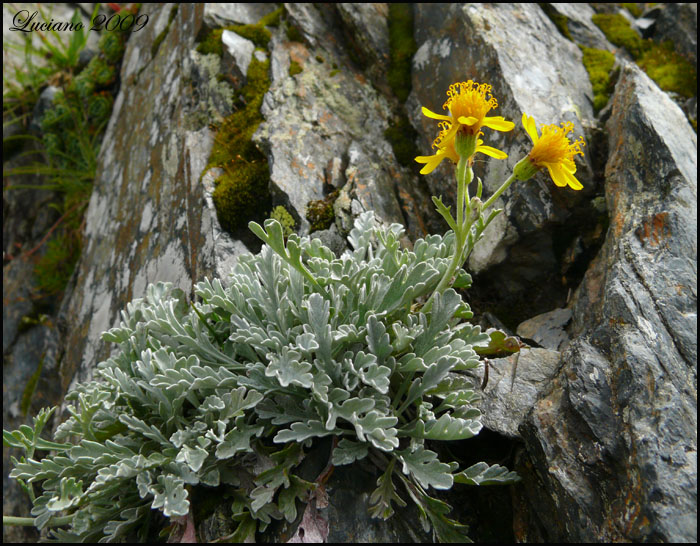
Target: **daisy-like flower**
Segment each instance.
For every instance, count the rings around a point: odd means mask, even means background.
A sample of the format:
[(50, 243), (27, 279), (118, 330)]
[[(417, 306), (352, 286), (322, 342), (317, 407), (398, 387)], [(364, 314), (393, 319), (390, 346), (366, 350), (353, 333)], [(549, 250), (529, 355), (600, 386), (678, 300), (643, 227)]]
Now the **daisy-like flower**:
[(491, 86), (487, 84), (479, 84), (471, 80), (452, 84), (447, 92), (448, 100), (444, 103), (443, 108), (449, 111), (449, 115), (436, 114), (423, 106), (422, 113), (429, 118), (440, 120), (442, 131), (432, 146), (438, 150), (434, 156), (420, 156), (415, 159), (418, 163), (427, 163), (420, 173), (426, 174), (432, 171), (446, 156), (456, 162), (460, 159), (455, 144), (455, 139), (459, 137), (463, 141), (457, 144), (459, 151), (467, 151), (468, 158), (479, 152), (500, 159), (507, 157), (504, 152), (488, 146), (483, 146), (483, 142), (478, 137), (482, 135), (481, 128), (486, 127), (500, 131), (511, 131), (515, 125), (501, 116), (486, 116), (490, 111), (498, 106), (496, 99), (491, 94)]
[(576, 166), (574, 160), (576, 154), (584, 155), (581, 147), (586, 146), (582, 136), (572, 143), (567, 136), (574, 128), (573, 122), (563, 122), (560, 127), (553, 125), (541, 125), (541, 135), (538, 135), (534, 118), (523, 113), (522, 123), (533, 143), (532, 149), (526, 158), (519, 163), (515, 170), (516, 177), (521, 180), (529, 179), (538, 171), (546, 167), (552, 179), (557, 186), (562, 187), (568, 186), (575, 190), (580, 190), (584, 186), (575, 178)]
[[(454, 163), (458, 163), (460, 157), (456, 147), (456, 141), (459, 141), (461, 136), (459, 133), (448, 138), (451, 132), (451, 124), (444, 121), (440, 123), (441, 131), (433, 144), (433, 148), (437, 148), (436, 154), (429, 156), (419, 156), (415, 158), (416, 162), (426, 164), (419, 173), (427, 174), (433, 171), (440, 163), (443, 159), (448, 158)], [(508, 157), (506, 153), (493, 147), (484, 145), (482, 139), (478, 138), (484, 132), (479, 132), (476, 136), (476, 146), (469, 146), (468, 141), (475, 139), (467, 137), (463, 140), (467, 141), (466, 148), (474, 148), (466, 154), (471, 157), (476, 153), (482, 153), (498, 159), (504, 159)]]

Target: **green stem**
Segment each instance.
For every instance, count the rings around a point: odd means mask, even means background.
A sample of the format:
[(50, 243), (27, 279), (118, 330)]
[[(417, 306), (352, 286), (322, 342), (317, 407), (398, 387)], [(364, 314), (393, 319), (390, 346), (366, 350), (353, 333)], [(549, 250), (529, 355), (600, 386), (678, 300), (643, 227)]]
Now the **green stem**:
[(482, 210), (484, 211), (505, 191), (516, 179), (515, 174), (512, 174), (501, 186), (484, 204)]
[[(35, 526), (35, 518), (27, 517), (7, 516), (3, 515), (3, 525), (20, 526)], [(58, 517), (52, 517), (48, 522), (47, 526), (55, 527), (70, 524), (73, 520), (73, 515), (68, 516)]]
[(468, 187), (473, 178), (473, 172), (466, 159), (461, 158), (457, 166), (456, 173), (458, 186), (457, 205), (457, 212), (454, 253), (451, 261), (441, 280), (431, 296), (424, 306), (423, 311), (427, 313), (432, 307), (436, 294), (441, 294), (450, 286), (453, 277), (458, 268), (463, 265), (462, 257), (465, 253), (464, 247), (471, 225), (471, 219)]

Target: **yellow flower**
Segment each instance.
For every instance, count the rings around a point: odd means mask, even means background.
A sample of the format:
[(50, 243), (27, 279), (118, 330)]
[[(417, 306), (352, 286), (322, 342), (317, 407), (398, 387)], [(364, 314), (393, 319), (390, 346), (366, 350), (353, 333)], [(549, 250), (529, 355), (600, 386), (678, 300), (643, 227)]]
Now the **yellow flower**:
[(582, 137), (572, 143), (567, 136), (573, 130), (574, 126), (572, 122), (563, 122), (560, 127), (553, 125), (541, 125), (541, 136), (538, 135), (534, 118), (523, 113), (522, 120), (523, 126), (533, 142), (533, 147), (528, 156), (529, 163), (537, 170), (546, 167), (552, 179), (557, 186), (563, 187), (568, 186), (575, 190), (579, 190), (583, 188), (582, 184), (575, 178), (576, 166), (574, 160), (576, 154), (584, 155), (580, 148), (586, 145)]
[(455, 146), (455, 139), (459, 134), (471, 140), (471, 146), (467, 146), (472, 155), (476, 153), (483, 153), (502, 160), (507, 157), (505, 153), (492, 147), (483, 146), (483, 141), (477, 137), (482, 136), (481, 127), (487, 127), (500, 131), (509, 131), (514, 128), (514, 124), (500, 116), (490, 117), (485, 116), (490, 110), (497, 107), (497, 100), (490, 94), (491, 86), (487, 84), (479, 84), (470, 80), (466, 82), (460, 82), (451, 85), (447, 92), (448, 98), (442, 108), (449, 111), (449, 115), (436, 114), (423, 106), (422, 111), (429, 118), (441, 120), (440, 126), (442, 130), (432, 146), (438, 150), (434, 156), (420, 156), (416, 158), (417, 162), (426, 164), (420, 172), (426, 174), (433, 171), (441, 161), (447, 157), (456, 163), (460, 159)]
[[(419, 173), (423, 174), (427, 174), (433, 171), (443, 159), (447, 158), (457, 164), (459, 160), (459, 155), (455, 147), (455, 138), (446, 139), (446, 135), (450, 133), (450, 124), (446, 122), (441, 122), (442, 131), (434, 141), (433, 146), (437, 151), (435, 155), (429, 156), (419, 156), (415, 158), (415, 162), (426, 163)], [(504, 152), (492, 147), (483, 145), (483, 140), (479, 138), (483, 133), (479, 132), (477, 138), (474, 153), (482, 153), (498, 159), (505, 159), (508, 155)]]

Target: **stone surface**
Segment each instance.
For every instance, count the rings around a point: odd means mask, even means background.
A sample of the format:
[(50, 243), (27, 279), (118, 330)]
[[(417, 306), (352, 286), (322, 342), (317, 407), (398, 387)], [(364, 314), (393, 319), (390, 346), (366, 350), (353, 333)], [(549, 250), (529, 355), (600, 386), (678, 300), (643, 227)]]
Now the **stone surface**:
[(609, 42), (601, 30), (593, 23), (592, 18), (595, 12), (588, 3), (550, 3), (549, 5), (557, 14), (566, 18), (566, 25), (574, 42), (589, 48), (604, 49), (612, 51), (616, 50), (615, 46)]
[(489, 360), (487, 372), (484, 366), (470, 372), (479, 385), (483, 385), (484, 374), (488, 373), (486, 384), (483, 389), (480, 407), (483, 415), (482, 422), (486, 428), (510, 438), (520, 438), (519, 428), (532, 408), (560, 367), (560, 352), (539, 348), (529, 348), (508, 357)]
[(697, 62), (697, 3), (665, 3), (662, 7), (654, 25), (652, 39), (662, 42), (669, 40), (673, 42), (675, 49), (689, 60), (694, 66)]
[(234, 24), (255, 24), (264, 16), (270, 13), (276, 9), (277, 5), (273, 3), (204, 3), (203, 23), (206, 28), (211, 29), (218, 28)]
[(570, 309), (556, 309), (554, 310), (532, 318), (518, 325), (516, 332), (518, 336), (530, 339), (534, 341), (542, 347), (557, 351), (563, 350), (570, 339), (564, 329), (572, 317), (572, 313)]
[[(333, 34), (333, 22), (314, 8), (299, 4), (287, 7), (291, 19), (304, 33), (308, 43), (289, 42), (281, 29), (273, 35), (271, 59), (272, 83), (263, 103), (262, 112), (265, 119), (253, 138), (267, 154), (271, 172), (271, 189), (274, 203), (289, 206), (300, 220), (299, 230), (302, 234), (310, 231), (305, 210), (309, 201), (323, 199), (333, 176), (340, 164), (345, 184), (343, 190), (350, 203), (354, 203), (353, 215), (372, 208), (383, 222), (404, 222), (409, 217), (409, 229), (414, 237), (425, 234), (424, 222), (417, 209), (414, 215), (405, 214), (415, 202), (428, 203), (428, 197), (417, 192), (407, 200), (398, 187), (418, 187), (418, 181), (397, 163), (390, 145), (384, 137), (391, 115), (390, 101), (375, 89), (363, 75), (347, 64), (347, 55), (338, 54), (339, 46)], [(292, 61), (297, 63), (303, 70), (290, 78), (289, 68)], [(352, 220), (341, 221), (339, 227), (345, 230)], [(345, 63), (344, 70), (332, 68)], [(337, 215), (342, 210), (336, 206)]]
[[(143, 297), (147, 285), (157, 280), (170, 281), (190, 294), (194, 282), (213, 273), (215, 266), (213, 242), (210, 237), (213, 218), (204, 204), (203, 188), (198, 181), (207, 160), (212, 140), (197, 135), (198, 127), (186, 123), (195, 107), (185, 88), (191, 75), (190, 52), (202, 20), (203, 6), (181, 5), (171, 26), (154, 25), (132, 35), (128, 42), (121, 74), (122, 82), (98, 161), (97, 176), (85, 221), (85, 244), (78, 267), (76, 283), (78, 287), (68, 304), (67, 314), (70, 318), (62, 374), (64, 386), (89, 377), (91, 368), (108, 354), (108, 349), (99, 337), (101, 332), (112, 327), (119, 320), (119, 312), (132, 298)], [(152, 16), (156, 22), (170, 15), (171, 5), (166, 4)], [(166, 27), (167, 32), (153, 58), (151, 43)]]
[(576, 336), (562, 357), (563, 367), (546, 396), (538, 402), (521, 430), (539, 477), (551, 498), (551, 510), (540, 511), (551, 540), (696, 542), (697, 536), (697, 174), (696, 137), (680, 109), (634, 65), (626, 65), (616, 89), (611, 117), (607, 124), (611, 152), (606, 169), (606, 194), (612, 222), (602, 250), (590, 268), (574, 300), (572, 334)]

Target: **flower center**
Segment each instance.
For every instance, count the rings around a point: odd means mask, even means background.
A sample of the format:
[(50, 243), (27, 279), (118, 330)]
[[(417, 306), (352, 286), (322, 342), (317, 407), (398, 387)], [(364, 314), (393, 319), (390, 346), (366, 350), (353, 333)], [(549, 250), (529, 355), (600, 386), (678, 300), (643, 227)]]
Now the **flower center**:
[(566, 135), (572, 131), (575, 126), (570, 122), (564, 122), (560, 128), (555, 125), (542, 125), (542, 133), (538, 141), (533, 146), (532, 150), (529, 155), (530, 160), (537, 166), (542, 166), (548, 163), (559, 163), (572, 161), (575, 154), (583, 154), (581, 147), (586, 145), (581, 136), (578, 140), (572, 143)]
[(452, 118), (456, 122), (461, 117), (472, 117), (478, 120), (474, 125), (464, 126), (467, 132), (474, 135), (477, 135), (488, 111), (498, 106), (496, 99), (491, 94), (491, 85), (487, 84), (479, 84), (470, 80), (466, 82), (453, 83), (447, 91), (448, 99), (442, 107), (449, 110)]

